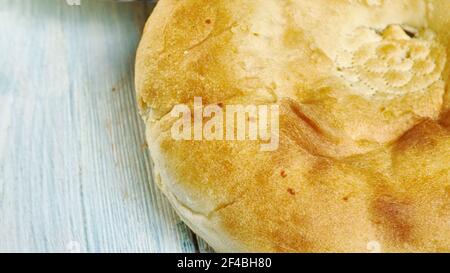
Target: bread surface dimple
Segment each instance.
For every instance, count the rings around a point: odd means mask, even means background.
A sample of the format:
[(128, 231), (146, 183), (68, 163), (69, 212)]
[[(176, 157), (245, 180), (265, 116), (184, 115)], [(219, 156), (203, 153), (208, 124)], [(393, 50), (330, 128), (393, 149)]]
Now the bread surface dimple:
[[(250, 1), (232, 0), (160, 0), (146, 27), (136, 60), (136, 84), (141, 110), (146, 115), (147, 137), (162, 189), (180, 214), (193, 229), (219, 251), (327, 252), (351, 252), (370, 251), (373, 245), (379, 246), (379, 251), (450, 251), (450, 139), (450, 94), (448, 90), (450, 46), (450, 1), (444, 0), (254, 0)], [(269, 153), (259, 151), (259, 142), (249, 141), (236, 142), (176, 141), (170, 137), (170, 128), (176, 120), (168, 115), (175, 104), (192, 104), (194, 97), (203, 97), (203, 104), (276, 104), (280, 106), (280, 149)]]

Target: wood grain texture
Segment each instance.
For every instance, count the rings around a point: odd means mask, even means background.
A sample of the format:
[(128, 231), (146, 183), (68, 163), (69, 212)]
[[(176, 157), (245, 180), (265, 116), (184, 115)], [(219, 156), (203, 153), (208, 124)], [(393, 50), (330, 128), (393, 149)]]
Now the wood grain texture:
[(134, 55), (143, 25), (152, 7), (143, 3), (115, 3), (106, 1), (82, 0), (80, 6), (68, 6), (64, 0), (0, 0), (0, 237), (0, 252), (65, 252), (78, 249), (88, 252), (179, 252), (212, 251), (205, 243), (195, 237), (179, 219), (151, 180), (151, 164), (145, 145), (143, 125), (136, 111), (133, 81)]

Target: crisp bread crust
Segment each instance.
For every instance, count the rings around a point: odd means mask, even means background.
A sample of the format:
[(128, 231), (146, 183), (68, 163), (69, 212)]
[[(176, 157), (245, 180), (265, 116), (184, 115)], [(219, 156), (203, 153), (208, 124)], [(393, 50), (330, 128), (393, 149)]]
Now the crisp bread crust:
[[(139, 104), (147, 129), (147, 139), (154, 164), (154, 179), (185, 222), (218, 252), (365, 252), (375, 250), (385, 252), (450, 252), (450, 93), (448, 89), (450, 45), (450, 0), (398, 0), (259, 0), (160, 0), (146, 25), (136, 60), (136, 85)], [(192, 104), (194, 97), (203, 97), (203, 104), (277, 104), (280, 108), (280, 145), (278, 151), (261, 152), (256, 141), (175, 141), (169, 131), (175, 120), (168, 114), (176, 104)]]

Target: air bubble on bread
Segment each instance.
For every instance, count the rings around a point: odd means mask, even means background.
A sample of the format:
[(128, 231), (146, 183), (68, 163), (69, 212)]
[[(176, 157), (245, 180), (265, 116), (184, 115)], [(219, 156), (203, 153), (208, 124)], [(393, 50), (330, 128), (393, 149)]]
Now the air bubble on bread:
[[(418, 92), (426, 92), (431, 85), (441, 80), (441, 76), (446, 62), (445, 50), (437, 40), (433, 32), (429, 30), (419, 31), (407, 26), (389, 25), (381, 31), (365, 27), (356, 29), (352, 37), (348, 39), (349, 46), (353, 50), (346, 49), (341, 51), (336, 58), (337, 72), (342, 79), (347, 82), (352, 91), (368, 99), (390, 99)], [(360, 79), (359, 83), (354, 79)]]
[(380, 6), (382, 3), (382, 1), (380, 0), (365, 0), (366, 4), (369, 6)]

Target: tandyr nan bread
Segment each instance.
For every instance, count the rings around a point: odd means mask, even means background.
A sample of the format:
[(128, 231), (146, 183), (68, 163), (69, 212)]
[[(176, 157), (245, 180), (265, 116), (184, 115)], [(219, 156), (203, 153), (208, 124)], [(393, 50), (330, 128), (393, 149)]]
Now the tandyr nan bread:
[[(450, 92), (448, 87), (450, 46), (450, 0), (160, 0), (146, 25), (136, 59), (136, 85), (139, 104), (147, 129), (147, 139), (154, 164), (154, 178), (182, 219), (217, 251), (225, 252), (450, 252)], [(173, 137), (172, 129), (177, 120), (171, 113), (177, 105), (186, 105), (191, 110), (196, 98), (201, 98), (203, 104), (214, 105), (224, 108), (228, 105), (276, 105), (279, 110), (279, 145), (273, 151), (260, 151), (261, 140), (224, 141), (208, 141), (204, 139), (181, 140)]]

